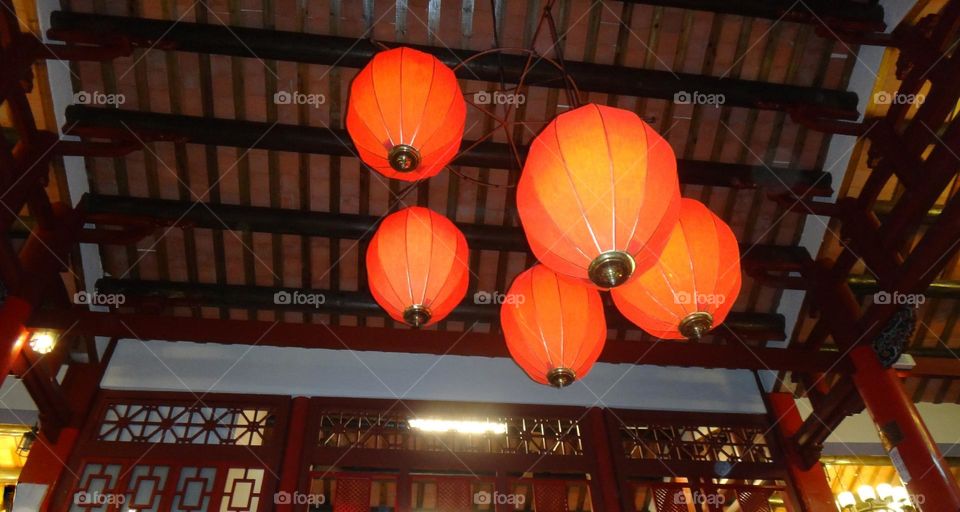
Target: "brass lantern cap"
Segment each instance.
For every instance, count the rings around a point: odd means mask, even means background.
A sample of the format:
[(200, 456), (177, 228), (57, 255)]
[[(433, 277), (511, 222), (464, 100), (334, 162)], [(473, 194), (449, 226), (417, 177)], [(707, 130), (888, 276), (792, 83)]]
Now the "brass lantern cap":
[(636, 266), (634, 258), (629, 254), (623, 251), (608, 251), (602, 253), (591, 261), (588, 270), (588, 275), (590, 280), (596, 285), (603, 288), (611, 288), (616, 287), (624, 283), (630, 278), (634, 271)]
[(421, 161), (421, 156), (418, 150), (413, 146), (405, 144), (399, 144), (392, 147), (388, 153), (388, 160), (391, 167), (398, 172), (412, 172), (418, 167)]
[(698, 312), (690, 313), (679, 322), (679, 330), (682, 335), (688, 339), (698, 339), (713, 327), (713, 318), (710, 313), (702, 312)]
[(552, 387), (561, 388), (568, 386), (576, 380), (576, 374), (572, 369), (560, 367), (562, 368), (554, 368), (547, 372), (546, 378)]
[(431, 318), (431, 314), (428, 308), (422, 305), (417, 304), (408, 307), (404, 310), (403, 315), (404, 322), (410, 326), (416, 328), (418, 328), (429, 322)]

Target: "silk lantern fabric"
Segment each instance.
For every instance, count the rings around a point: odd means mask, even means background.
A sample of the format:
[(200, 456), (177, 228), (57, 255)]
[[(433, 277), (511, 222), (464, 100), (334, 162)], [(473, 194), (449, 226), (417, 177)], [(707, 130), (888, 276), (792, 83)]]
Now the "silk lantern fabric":
[(419, 327), (433, 324), (447, 316), (463, 298), (467, 290), (469, 249), (465, 238), (461, 231), (447, 218), (423, 207), (409, 207), (387, 216), (378, 228), (367, 249), (366, 262), (370, 290), (377, 303), (395, 320)]
[[(626, 110), (594, 104), (589, 104), (557, 116), (533, 141), (517, 188), (517, 204), (524, 231), (534, 254), (543, 264), (560, 273), (592, 282), (599, 287), (608, 288), (622, 284), (636, 271), (643, 271), (656, 261), (678, 217), (680, 198), (675, 155), (669, 143), (634, 113)], [(616, 266), (594, 269), (604, 256), (617, 256)]]
[(607, 334), (602, 302), (598, 291), (593, 287), (573, 278), (556, 273), (544, 265), (538, 264), (518, 275), (512, 284), (501, 308), (501, 322), (508, 349), (515, 362), (536, 382), (561, 387), (585, 376), (590, 370), (602, 351)]
[(683, 198), (679, 220), (656, 264), (623, 286), (610, 291), (616, 306), (627, 318), (653, 336), (668, 339), (695, 338), (723, 322), (738, 296), (741, 285), (740, 253), (737, 241), (730, 227), (699, 201)]
[[(378, 53), (358, 74), (351, 85), (346, 120), (347, 130), (363, 162), (386, 177), (409, 181), (414, 181), (435, 176), (453, 159), (461, 143), (466, 116), (466, 104), (461, 90), (453, 71), (433, 56), (413, 49), (402, 47)], [(398, 162), (398, 151), (406, 160), (401, 161), (410, 167), (404, 170)]]

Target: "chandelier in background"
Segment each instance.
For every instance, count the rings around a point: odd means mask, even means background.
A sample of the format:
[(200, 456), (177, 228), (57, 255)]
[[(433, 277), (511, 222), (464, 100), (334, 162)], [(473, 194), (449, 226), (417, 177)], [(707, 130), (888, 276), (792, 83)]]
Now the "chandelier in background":
[(884, 483), (876, 486), (863, 485), (858, 488), (856, 494), (848, 491), (841, 493), (837, 496), (837, 504), (841, 512), (915, 512), (919, 510), (915, 505), (907, 491), (903, 486), (894, 486)]

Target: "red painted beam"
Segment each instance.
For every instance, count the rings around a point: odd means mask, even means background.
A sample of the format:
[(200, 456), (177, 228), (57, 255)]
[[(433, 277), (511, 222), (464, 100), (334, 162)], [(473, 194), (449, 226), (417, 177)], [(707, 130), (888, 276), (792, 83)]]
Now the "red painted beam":
[[(141, 314), (101, 313), (72, 309), (36, 311), (28, 323), (30, 327), (60, 330), (70, 329), (71, 334), (152, 340), (189, 341), (235, 344), (328, 349), (460, 355), (494, 357), (510, 357), (500, 334), (485, 333), (360, 327), (245, 320), (226, 320)], [(837, 361), (838, 355), (834, 352), (748, 347), (742, 344), (715, 344), (668, 341), (649, 342), (608, 340), (600, 359), (605, 362), (670, 366), (692, 366), (712, 368), (786, 370), (803, 372), (850, 371), (847, 363)]]
[[(292, 498), (299, 490), (301, 471), (304, 467), (303, 461), (304, 445), (309, 407), (309, 398), (301, 396), (292, 398), (287, 434), (279, 480), (279, 486), (278, 493)], [(278, 512), (290, 512), (294, 510), (293, 499), (277, 501), (274, 510)]]
[(856, 369), (853, 379), (877, 428), (881, 441), (900, 477), (912, 495), (922, 497), (937, 510), (960, 510), (960, 487), (921, 418), (912, 401), (905, 393), (895, 370), (883, 368), (871, 346), (859, 346), (852, 351), (850, 357)]
[(822, 465), (818, 462), (808, 469), (804, 469), (805, 465), (793, 439), (800, 429), (803, 422), (791, 393), (771, 393), (768, 398), (777, 436), (783, 449), (792, 486), (792, 496), (799, 502), (803, 512), (811, 512), (836, 511), (834, 497)]

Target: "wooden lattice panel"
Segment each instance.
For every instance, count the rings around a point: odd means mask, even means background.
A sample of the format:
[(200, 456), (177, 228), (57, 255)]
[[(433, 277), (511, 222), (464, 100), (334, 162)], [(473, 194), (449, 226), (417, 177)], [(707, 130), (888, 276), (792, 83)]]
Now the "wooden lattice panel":
[(445, 451), (477, 453), (554, 455), (583, 455), (583, 447), (578, 419), (534, 418), (487, 418), (488, 421), (508, 424), (507, 434), (425, 433), (410, 427), (405, 416), (351, 411), (323, 411), (320, 420), (319, 444), (324, 447), (345, 448), (363, 448), (418, 451)]
[(567, 499), (568, 492), (566, 482), (549, 481), (543, 481), (534, 483), (534, 490), (535, 510), (538, 512), (568, 512), (569, 509)]
[(742, 462), (773, 463), (774, 458), (761, 428), (752, 426), (736, 427), (654, 425), (622, 425), (621, 430), (625, 454), (628, 458), (635, 459), (722, 462), (736, 463)]
[(772, 491), (768, 489), (753, 489), (751, 490), (737, 490), (737, 499), (743, 512), (771, 512), (772, 510), (769, 501)]
[(437, 510), (441, 512), (469, 512), (473, 510), (473, 497), (469, 480), (460, 478), (442, 478), (437, 480)]
[(666, 487), (656, 487), (654, 490), (654, 500), (657, 512), (688, 512), (687, 500), (684, 488)]
[(338, 477), (336, 483), (336, 489), (333, 510), (335, 512), (370, 512), (370, 504), (371, 479), (360, 477)]
[(103, 414), (96, 441), (107, 441), (149, 443), (261, 446), (270, 429), (271, 410), (265, 408), (213, 407), (199, 404), (187, 405), (170, 405), (125, 403), (117, 402), (108, 404)]

